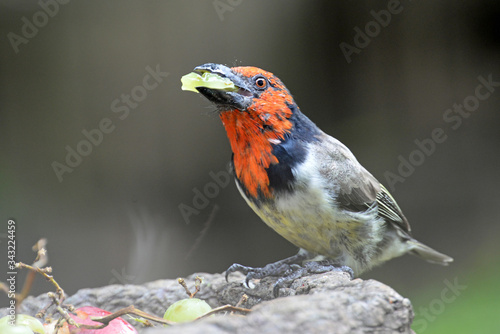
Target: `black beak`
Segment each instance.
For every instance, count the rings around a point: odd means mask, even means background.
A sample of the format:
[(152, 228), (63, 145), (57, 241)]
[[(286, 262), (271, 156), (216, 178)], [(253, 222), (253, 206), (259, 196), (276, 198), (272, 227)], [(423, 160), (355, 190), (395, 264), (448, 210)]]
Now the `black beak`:
[(220, 77), (227, 78), (239, 89), (233, 92), (202, 87), (196, 87), (197, 90), (206, 98), (222, 110), (227, 110), (236, 109), (244, 111), (251, 104), (253, 96), (247, 81), (245, 78), (235, 73), (228, 67), (223, 65), (211, 63), (207, 63), (196, 67), (193, 71), (201, 75), (206, 72), (208, 72), (219, 75)]

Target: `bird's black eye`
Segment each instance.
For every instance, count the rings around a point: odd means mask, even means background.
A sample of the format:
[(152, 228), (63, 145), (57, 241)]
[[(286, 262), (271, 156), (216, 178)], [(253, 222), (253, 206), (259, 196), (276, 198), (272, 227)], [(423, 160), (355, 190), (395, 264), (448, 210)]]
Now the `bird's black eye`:
[(255, 84), (257, 87), (262, 89), (267, 87), (267, 80), (263, 77), (259, 77), (255, 78)]

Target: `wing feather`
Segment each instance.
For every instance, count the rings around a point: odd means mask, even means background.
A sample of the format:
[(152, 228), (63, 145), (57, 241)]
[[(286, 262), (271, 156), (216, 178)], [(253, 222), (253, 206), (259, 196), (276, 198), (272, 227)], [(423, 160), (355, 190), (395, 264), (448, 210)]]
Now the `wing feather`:
[(320, 160), (323, 161), (320, 172), (325, 179), (330, 180), (330, 192), (337, 202), (340, 208), (353, 212), (363, 212), (373, 208), (376, 204), (378, 211), (378, 216), (398, 226), (406, 233), (410, 233), (410, 226), (397, 203), (387, 189), (371, 174), (359, 163), (347, 147), (333, 137), (323, 134), (321, 140), (321, 148), (318, 147), (317, 153), (322, 155)]

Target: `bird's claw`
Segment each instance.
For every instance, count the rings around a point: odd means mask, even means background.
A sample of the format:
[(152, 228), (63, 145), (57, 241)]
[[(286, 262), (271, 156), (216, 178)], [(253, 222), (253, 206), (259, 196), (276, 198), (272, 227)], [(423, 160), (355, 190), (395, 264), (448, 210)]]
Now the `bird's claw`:
[(295, 264), (279, 263), (272, 263), (265, 266), (266, 267), (258, 268), (249, 267), (234, 263), (226, 270), (225, 277), (228, 282), (228, 275), (234, 272), (240, 272), (246, 275), (245, 283), (248, 288), (250, 280), (255, 279), (259, 279), (270, 276), (280, 276), (287, 275), (295, 270), (299, 266)]
[(318, 274), (333, 271), (347, 272), (350, 276), (350, 280), (354, 278), (354, 272), (350, 267), (346, 266), (340, 266), (331, 264), (327, 261), (312, 261), (306, 263), (287, 275), (278, 279), (273, 288), (273, 293), (274, 297), (278, 297), (280, 288), (284, 288), (286, 286), (290, 286), (293, 282), (295, 280), (299, 278), (314, 274)]
[(228, 275), (234, 272), (240, 272), (246, 275), (253, 269), (255, 268), (249, 267), (248, 267), (235, 263), (232, 265), (226, 270), (225, 275), (226, 282), (228, 282)]
[(259, 279), (270, 276), (281, 276), (276, 282), (273, 287), (273, 296), (278, 298), (280, 289), (290, 285), (294, 280), (311, 274), (315, 274), (333, 271), (347, 272), (352, 280), (354, 277), (354, 272), (350, 267), (334, 265), (327, 261), (310, 261), (312, 262), (307, 262), (302, 266), (295, 264), (291, 264), (280, 262), (269, 264), (261, 268), (257, 268), (249, 267), (238, 264), (234, 264), (227, 269), (225, 275), (227, 282), (229, 274), (237, 271), (246, 275), (245, 281), (247, 288), (252, 279)]

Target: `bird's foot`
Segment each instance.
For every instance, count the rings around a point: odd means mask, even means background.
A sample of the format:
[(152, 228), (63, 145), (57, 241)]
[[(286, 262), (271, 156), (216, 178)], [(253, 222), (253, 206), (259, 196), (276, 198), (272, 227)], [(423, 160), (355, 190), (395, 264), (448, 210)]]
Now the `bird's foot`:
[(347, 272), (352, 280), (354, 277), (354, 272), (350, 267), (346, 266), (341, 266), (334, 264), (327, 260), (323, 261), (313, 261), (307, 262), (302, 266), (298, 266), (298, 268), (287, 275), (285, 275), (279, 279), (275, 284), (273, 288), (273, 295), (278, 298), (279, 294), (279, 290), (286, 287), (290, 286), (293, 282), (296, 279), (314, 274), (318, 274), (333, 271)]
[(225, 277), (227, 282), (229, 274), (236, 272), (240, 272), (246, 275), (245, 283), (248, 288), (250, 280), (255, 279), (259, 279), (270, 276), (286, 276), (300, 268), (299, 262), (301, 264), (303, 260), (307, 258), (305, 254), (299, 252), (299, 254), (293, 256), (267, 265), (261, 268), (257, 268), (249, 267), (238, 264), (233, 264), (226, 270)]
[(347, 266), (340, 266), (329, 260), (304, 262), (303, 266), (299, 264), (307, 257), (300, 253), (287, 259), (286, 259), (269, 264), (261, 268), (257, 268), (249, 267), (238, 264), (234, 264), (227, 269), (225, 275), (227, 280), (230, 273), (236, 272), (240, 272), (246, 275), (245, 283), (248, 288), (251, 279), (259, 279), (270, 276), (280, 276), (273, 288), (273, 296), (278, 297), (280, 288), (288, 287), (295, 279), (310, 275), (332, 271), (340, 271), (348, 273), (353, 279), (354, 275), (353, 270)]

